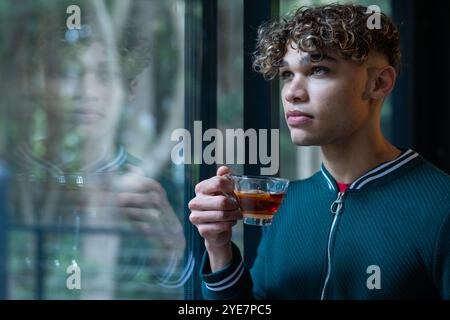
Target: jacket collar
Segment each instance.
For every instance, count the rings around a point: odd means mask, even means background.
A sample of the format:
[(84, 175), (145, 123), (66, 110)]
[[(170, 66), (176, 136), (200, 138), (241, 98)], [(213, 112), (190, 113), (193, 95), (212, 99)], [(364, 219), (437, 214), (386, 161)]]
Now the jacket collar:
[(9, 156), (10, 161), (19, 167), (19, 172), (29, 172), (37, 169), (48, 173), (59, 181), (63, 181), (66, 175), (76, 175), (111, 172), (118, 170), (124, 165), (127, 160), (127, 153), (122, 145), (118, 146), (116, 154), (111, 158), (107, 158), (103, 157), (92, 163), (85, 165), (74, 173), (65, 171), (62, 167), (33, 155), (31, 148), (26, 145), (22, 145)]
[[(366, 173), (357, 179), (349, 185), (348, 190), (359, 190), (364, 188), (369, 185), (373, 182), (378, 181), (384, 179), (408, 164), (420, 158), (419, 154), (411, 149), (402, 149), (402, 153), (395, 159), (391, 161), (383, 163), (377, 166)], [(330, 190), (334, 191), (338, 191), (339, 189), (335, 180), (333, 177), (325, 167), (322, 162), (321, 168), (321, 172), (325, 182)]]

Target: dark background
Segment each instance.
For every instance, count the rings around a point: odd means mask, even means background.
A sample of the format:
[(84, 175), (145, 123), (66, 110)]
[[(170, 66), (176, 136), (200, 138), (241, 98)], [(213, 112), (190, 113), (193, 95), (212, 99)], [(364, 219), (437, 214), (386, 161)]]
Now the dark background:
[(450, 113), (449, 109), (450, 69), (450, 63), (449, 59), (450, 47), (448, 40), (450, 32), (450, 2), (434, 0), (427, 1), (420, 0), (392, 0), (393, 10), (393, 16), (400, 28), (402, 41), (403, 67), (393, 99), (392, 135), (394, 143), (413, 148), (428, 160), (446, 172), (450, 174)]

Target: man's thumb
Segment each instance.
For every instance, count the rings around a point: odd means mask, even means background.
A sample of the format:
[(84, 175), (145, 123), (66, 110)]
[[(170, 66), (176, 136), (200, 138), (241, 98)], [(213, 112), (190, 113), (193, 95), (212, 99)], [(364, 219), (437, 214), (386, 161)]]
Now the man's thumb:
[(218, 168), (217, 172), (217, 176), (222, 176), (226, 174), (231, 172), (231, 170), (226, 166), (222, 166)]

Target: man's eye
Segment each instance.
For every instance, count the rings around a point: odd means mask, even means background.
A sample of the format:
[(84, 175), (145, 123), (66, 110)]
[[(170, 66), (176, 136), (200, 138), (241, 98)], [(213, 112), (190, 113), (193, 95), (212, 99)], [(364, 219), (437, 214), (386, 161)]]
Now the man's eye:
[(311, 70), (311, 75), (321, 76), (324, 75), (328, 74), (330, 71), (330, 69), (326, 67), (320, 66), (313, 66)]
[(280, 77), (282, 81), (287, 80), (293, 77), (293, 73), (289, 71), (285, 71), (281, 72)]

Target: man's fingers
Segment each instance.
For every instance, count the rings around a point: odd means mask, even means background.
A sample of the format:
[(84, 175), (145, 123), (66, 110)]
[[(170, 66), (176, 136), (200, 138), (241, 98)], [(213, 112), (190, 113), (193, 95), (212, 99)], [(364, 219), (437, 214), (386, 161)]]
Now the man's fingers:
[(126, 215), (128, 219), (135, 221), (145, 222), (154, 221), (158, 219), (162, 218), (162, 213), (160, 210), (154, 209), (149, 209), (129, 208), (125, 208), (127, 209), (123, 209), (119, 212)]
[(196, 225), (205, 223), (220, 222), (232, 222), (237, 220), (242, 219), (242, 213), (238, 210), (233, 210), (229, 211), (192, 211), (189, 217), (190, 222)]
[(203, 195), (199, 195), (193, 199), (189, 202), (188, 206), (191, 210), (206, 211), (220, 211), (237, 210), (239, 207), (238, 203), (234, 197), (230, 196), (219, 195), (215, 196)]
[(195, 186), (195, 192), (197, 195), (202, 194), (208, 195), (225, 194), (233, 194), (234, 188), (234, 183), (229, 178), (218, 176), (216, 176), (209, 179), (202, 181)]
[(231, 173), (231, 170), (226, 166), (222, 166), (217, 169), (217, 176), (222, 176), (228, 173)]
[(167, 202), (165, 197), (160, 194), (156, 192), (140, 193), (135, 193), (123, 192), (118, 194), (117, 195), (117, 202), (119, 207), (143, 208), (152, 208), (156, 207), (156, 208), (164, 206)]
[(122, 176), (121, 176), (115, 181), (114, 186), (114, 191), (121, 192), (143, 193), (151, 191), (159, 192), (165, 195), (165, 191), (159, 182), (150, 178), (140, 175), (132, 173), (128, 173)]
[(142, 168), (131, 164), (127, 164), (125, 167), (128, 171), (128, 172), (143, 176), (145, 176), (145, 172)]

